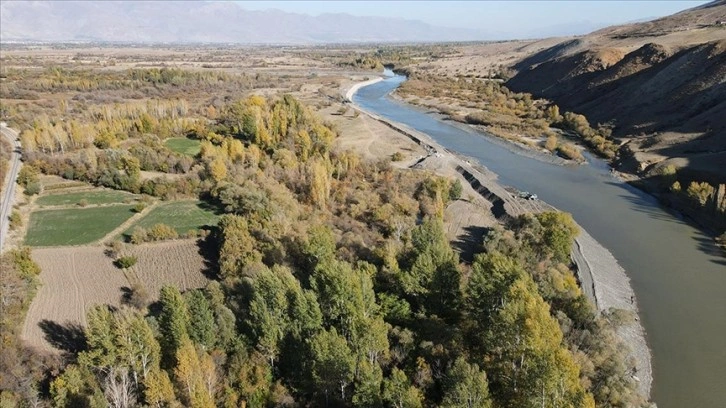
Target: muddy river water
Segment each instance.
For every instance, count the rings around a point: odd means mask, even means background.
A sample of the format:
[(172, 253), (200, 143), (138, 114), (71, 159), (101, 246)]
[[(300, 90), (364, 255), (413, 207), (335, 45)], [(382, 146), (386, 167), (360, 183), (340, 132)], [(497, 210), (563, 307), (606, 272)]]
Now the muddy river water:
[(581, 166), (559, 166), (515, 153), (477, 133), (454, 126), (414, 108), (390, 99), (387, 95), (406, 79), (402, 76), (392, 76), (383, 81), (362, 88), (352, 97), (356, 104), (385, 118), (402, 123), (427, 134), (444, 147), (475, 159), (498, 175), (501, 183), (536, 194), (543, 200), (573, 215), (577, 222), (612, 253), (628, 273), (640, 307), (640, 317), (647, 333), (647, 341), (652, 351), (654, 376), (652, 398), (660, 408), (705, 408), (726, 407), (726, 260), (710, 238), (673, 213), (662, 208), (654, 198), (614, 178), (605, 163), (590, 157), (590, 164)]

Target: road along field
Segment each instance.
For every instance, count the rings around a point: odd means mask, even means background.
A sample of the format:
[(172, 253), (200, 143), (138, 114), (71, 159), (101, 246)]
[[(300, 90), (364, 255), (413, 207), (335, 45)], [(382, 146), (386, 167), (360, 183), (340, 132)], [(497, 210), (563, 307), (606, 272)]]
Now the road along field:
[(178, 240), (168, 242), (135, 246), (128, 250), (128, 254), (138, 256), (137, 264), (125, 272), (114, 266), (111, 258), (106, 255), (102, 246), (87, 246), (56, 248), (39, 248), (33, 250), (32, 256), (42, 269), (40, 276), (41, 285), (29, 308), (21, 335), (29, 345), (48, 351), (70, 350), (77, 346), (83, 326), (86, 322), (86, 313), (93, 305), (104, 304), (120, 307), (124, 295), (134, 283), (139, 283), (145, 287), (152, 301), (157, 299), (159, 290), (163, 285), (173, 285), (183, 290), (205, 286), (208, 280), (205, 274), (207, 266), (195, 240)]

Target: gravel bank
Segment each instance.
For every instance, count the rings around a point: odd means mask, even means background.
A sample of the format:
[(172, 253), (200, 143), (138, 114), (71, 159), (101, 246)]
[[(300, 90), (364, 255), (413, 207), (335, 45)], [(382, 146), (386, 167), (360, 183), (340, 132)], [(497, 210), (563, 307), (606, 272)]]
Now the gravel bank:
[(603, 311), (613, 308), (622, 309), (632, 312), (636, 319), (631, 323), (623, 326), (617, 331), (620, 337), (630, 348), (630, 356), (634, 358), (637, 372), (633, 375), (639, 380), (639, 388), (643, 394), (649, 396), (652, 382), (652, 371), (650, 350), (647, 345), (644, 329), (639, 321), (637, 300), (630, 284), (630, 280), (623, 269), (611, 253), (581, 227), (580, 233), (573, 248), (573, 257), (578, 267), (578, 276), (581, 282), (583, 290), (594, 302), (599, 311)]

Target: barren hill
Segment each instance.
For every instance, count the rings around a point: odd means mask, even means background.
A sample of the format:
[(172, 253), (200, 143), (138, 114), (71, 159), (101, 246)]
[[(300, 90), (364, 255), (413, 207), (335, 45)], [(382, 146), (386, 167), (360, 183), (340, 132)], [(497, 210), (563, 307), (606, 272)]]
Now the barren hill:
[(609, 123), (613, 125), (614, 136), (630, 142), (621, 153), (623, 169), (634, 171), (645, 170), (664, 160), (675, 160), (698, 178), (716, 183), (726, 183), (726, 68), (726, 1), (721, 0), (652, 21), (607, 28), (577, 39), (569, 39), (521, 60), (514, 68), (519, 72), (506, 84), (514, 90), (530, 92), (537, 96), (552, 99), (564, 109), (585, 114), (594, 123)]

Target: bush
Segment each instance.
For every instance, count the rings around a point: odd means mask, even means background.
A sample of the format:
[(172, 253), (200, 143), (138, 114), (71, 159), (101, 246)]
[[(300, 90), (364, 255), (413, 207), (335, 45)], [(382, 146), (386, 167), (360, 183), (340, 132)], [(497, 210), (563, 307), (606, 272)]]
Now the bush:
[(148, 231), (142, 228), (138, 227), (136, 227), (133, 231), (130, 237), (130, 242), (133, 244), (140, 244), (146, 242), (148, 239)]
[(124, 269), (125, 269), (129, 268), (135, 265), (137, 261), (137, 257), (135, 256), (122, 256), (113, 263), (119, 268)]
[(393, 162), (397, 162), (403, 160), (403, 154), (400, 152), (394, 152), (396, 153), (392, 154), (391, 159)]
[(139, 244), (147, 242), (167, 240), (179, 238), (179, 235), (175, 229), (165, 224), (159, 223), (147, 230), (139, 227), (136, 227), (132, 233), (129, 241), (134, 244)]
[(15, 230), (23, 225), (22, 218), (20, 212), (17, 210), (13, 210), (10, 216), (9, 217), (9, 226), (10, 230)]
[(37, 276), (41, 271), (39, 265), (34, 262), (31, 257), (31, 252), (29, 247), (25, 247), (11, 252), (13, 256), (13, 260), (15, 265), (18, 269), (20, 273), (23, 277), (29, 278)]
[(141, 213), (146, 207), (146, 204), (143, 202), (138, 202), (134, 205), (133, 210), (133, 211), (137, 213)]
[(88, 201), (86, 199), (82, 199), (76, 204), (81, 207), (86, 207), (88, 205)]
[(460, 199), (462, 194), (463, 188), (461, 183), (459, 179), (456, 179), (454, 183), (451, 184), (449, 191), (449, 196), (450, 200), (454, 201)]
[(17, 183), (22, 186), (27, 188), (30, 183), (39, 182), (39, 170), (35, 167), (31, 165), (24, 165), (19, 171), (17, 179)]
[(711, 185), (706, 182), (694, 182), (696, 181), (690, 183), (687, 189), (687, 193), (688, 197), (697, 202), (704, 207), (707, 202), (709, 197), (714, 193), (714, 189)]
[(106, 244), (107, 248), (105, 252), (106, 255), (114, 259), (118, 257), (121, 253), (124, 247), (124, 243), (119, 240), (113, 240), (115, 241), (107, 242)]
[(557, 147), (557, 152), (563, 157), (568, 159), (577, 161), (579, 162), (584, 161), (584, 158), (579, 150), (573, 145), (569, 143), (564, 143)]
[(150, 228), (148, 236), (151, 241), (157, 241), (161, 240), (174, 239), (178, 238), (178, 234), (175, 229), (165, 224), (160, 224), (155, 225)]
[(38, 181), (34, 181), (29, 183), (28, 183), (26, 187), (24, 192), (25, 194), (30, 196), (40, 194), (42, 191), (42, 186), (40, 182)]
[(556, 135), (549, 135), (545, 143), (545, 147), (548, 151), (553, 152), (556, 150), (558, 143), (558, 139)]
[(151, 302), (151, 298), (147, 290), (142, 284), (138, 283), (134, 283), (131, 287), (129, 293), (126, 295), (124, 300), (131, 306), (139, 310), (142, 310), (148, 306)]

